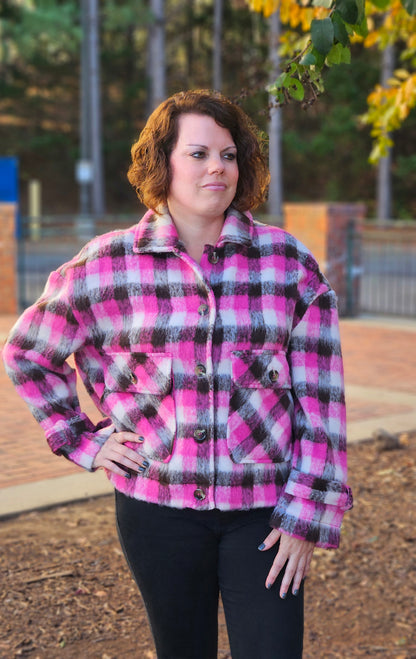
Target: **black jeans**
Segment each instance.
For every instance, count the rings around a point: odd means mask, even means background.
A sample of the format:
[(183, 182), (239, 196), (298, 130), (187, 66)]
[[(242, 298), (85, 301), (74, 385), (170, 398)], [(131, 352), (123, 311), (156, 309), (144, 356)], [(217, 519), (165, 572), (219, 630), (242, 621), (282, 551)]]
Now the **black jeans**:
[(143, 597), (155, 642), (158, 659), (217, 659), (218, 599), (221, 593), (233, 659), (298, 659), (302, 657), (303, 635), (303, 584), (296, 598), (289, 591), (285, 601), (279, 597), (280, 578), (269, 591), (265, 586), (265, 580), (276, 552), (275, 548), (265, 552), (256, 549), (270, 531), (268, 521), (272, 509), (222, 512), (218, 510), (207, 511), (181, 510), (138, 501), (116, 491), (116, 509), (119, 537), (128, 563)]

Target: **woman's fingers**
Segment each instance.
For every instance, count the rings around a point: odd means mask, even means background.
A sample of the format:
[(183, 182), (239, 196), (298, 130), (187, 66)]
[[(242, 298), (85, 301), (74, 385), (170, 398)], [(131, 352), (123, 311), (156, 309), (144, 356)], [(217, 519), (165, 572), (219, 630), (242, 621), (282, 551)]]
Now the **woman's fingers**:
[(264, 551), (272, 547), (279, 539), (281, 535), (280, 531), (276, 529), (273, 529), (268, 535), (263, 542), (258, 548), (259, 550)]
[(145, 439), (141, 436), (130, 432), (121, 432), (119, 433), (113, 433), (103, 445), (97, 454), (94, 461), (94, 467), (98, 468), (101, 467), (120, 475), (130, 477), (132, 472), (143, 471), (150, 465), (139, 453), (125, 445), (126, 442), (133, 442), (141, 445)]
[(302, 581), (309, 571), (315, 544), (310, 542), (289, 536), (274, 529), (267, 537), (259, 548), (260, 550), (265, 551), (274, 545), (279, 538), (280, 542), (278, 551), (266, 579), (266, 586), (269, 590), (283, 569), (284, 569), (283, 577), (280, 590), (280, 596), (284, 599), (292, 583), (292, 591), (295, 596), (298, 592)]

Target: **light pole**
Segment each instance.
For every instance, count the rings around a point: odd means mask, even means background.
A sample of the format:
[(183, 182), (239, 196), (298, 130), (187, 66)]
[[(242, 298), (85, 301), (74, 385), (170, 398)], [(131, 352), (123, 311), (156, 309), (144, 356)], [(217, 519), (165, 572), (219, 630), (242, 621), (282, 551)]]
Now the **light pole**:
[(77, 164), (77, 179), (80, 185), (80, 214), (104, 215), (105, 211), (102, 147), (102, 133), (100, 79), (98, 0), (81, 0), (81, 13), (82, 35), (81, 58), (80, 145), (81, 160)]

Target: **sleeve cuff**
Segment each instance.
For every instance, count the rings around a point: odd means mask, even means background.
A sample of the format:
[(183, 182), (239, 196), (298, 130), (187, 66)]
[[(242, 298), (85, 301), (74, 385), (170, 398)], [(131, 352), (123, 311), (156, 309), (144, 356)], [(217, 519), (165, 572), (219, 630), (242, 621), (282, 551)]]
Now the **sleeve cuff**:
[(332, 506), (337, 508), (344, 512), (352, 508), (353, 501), (351, 489), (340, 481), (334, 480), (328, 480), (308, 474), (292, 469), (290, 473), (288, 481), (285, 487), (285, 492), (294, 497), (319, 503), (325, 506)]
[(270, 525), (274, 528), (278, 529), (287, 534), (313, 543), (317, 546), (323, 548), (338, 548), (340, 540), (340, 530), (344, 513), (344, 510), (340, 507), (294, 496), (285, 492), (280, 499), (270, 518)]
[(102, 446), (115, 429), (110, 419), (104, 419), (95, 426), (85, 414), (81, 414), (70, 420), (61, 420), (54, 426), (52, 430), (46, 433), (46, 439), (52, 451), (58, 455), (63, 455), (68, 459), (84, 469), (91, 471), (95, 471), (93, 464), (95, 457)]

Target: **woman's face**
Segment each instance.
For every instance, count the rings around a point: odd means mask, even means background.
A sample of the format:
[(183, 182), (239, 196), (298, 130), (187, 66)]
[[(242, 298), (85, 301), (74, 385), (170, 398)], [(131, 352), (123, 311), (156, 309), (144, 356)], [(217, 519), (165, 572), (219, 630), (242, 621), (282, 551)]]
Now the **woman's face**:
[(167, 202), (170, 213), (175, 218), (192, 219), (196, 216), (210, 220), (219, 218), (233, 201), (238, 181), (237, 148), (228, 130), (220, 126), (210, 116), (195, 114), (182, 114), (178, 120), (178, 139), (170, 157), (171, 180)]

